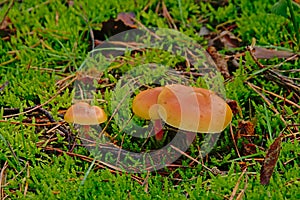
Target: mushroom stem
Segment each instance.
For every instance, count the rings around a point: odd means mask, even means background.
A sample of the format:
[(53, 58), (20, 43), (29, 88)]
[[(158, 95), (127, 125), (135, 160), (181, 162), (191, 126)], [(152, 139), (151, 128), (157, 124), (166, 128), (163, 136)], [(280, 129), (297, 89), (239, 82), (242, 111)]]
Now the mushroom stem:
[(90, 125), (82, 125), (83, 127), (83, 132), (84, 138), (89, 139), (91, 139), (89, 133), (90, 129)]
[(154, 127), (155, 139), (159, 141), (161, 141), (163, 138), (164, 133), (162, 125), (162, 123), (161, 119), (155, 119), (154, 121), (153, 119)]
[(194, 140), (196, 136), (196, 132), (186, 131), (186, 140), (188, 144), (191, 144)]

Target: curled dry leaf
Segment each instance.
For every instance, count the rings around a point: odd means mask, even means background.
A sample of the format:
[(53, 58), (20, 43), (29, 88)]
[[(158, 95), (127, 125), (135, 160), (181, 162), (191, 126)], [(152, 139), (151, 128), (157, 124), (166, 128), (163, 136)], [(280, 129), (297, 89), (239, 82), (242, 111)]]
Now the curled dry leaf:
[(237, 138), (241, 138), (243, 136), (254, 136), (254, 124), (250, 121), (240, 120), (238, 123), (238, 127)]
[(276, 164), (280, 153), (281, 145), (281, 141), (282, 137), (280, 135), (271, 145), (268, 150), (265, 158), (264, 161), (261, 171), (260, 179), (260, 183), (263, 185), (265, 185), (269, 184), (269, 182)]

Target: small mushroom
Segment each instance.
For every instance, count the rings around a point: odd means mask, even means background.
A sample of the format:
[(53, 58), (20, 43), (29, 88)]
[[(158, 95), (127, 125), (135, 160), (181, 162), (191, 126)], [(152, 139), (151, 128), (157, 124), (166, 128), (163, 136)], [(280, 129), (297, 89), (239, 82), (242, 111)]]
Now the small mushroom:
[(160, 93), (156, 102), (160, 105), (158, 111), (159, 115), (163, 121), (170, 125), (179, 129), (192, 132), (207, 133), (218, 133), (224, 130), (231, 121), (232, 117), (232, 112), (230, 108), (224, 100), (213, 92), (209, 90), (201, 88), (192, 87), (176, 84), (166, 85)]
[(83, 125), (84, 129), (84, 132), (87, 133), (90, 129), (90, 125), (96, 125), (104, 122), (107, 121), (107, 116), (103, 109), (97, 106), (91, 106), (87, 103), (83, 102), (78, 102), (70, 107), (66, 112), (64, 116), (65, 121), (71, 123), (80, 124), (78, 125)]
[(133, 101), (132, 108), (134, 114), (139, 117), (148, 120), (152, 120), (154, 124), (154, 128), (155, 138), (160, 141), (163, 137), (163, 132), (162, 127), (161, 120), (158, 114), (158, 107), (159, 107), (157, 103), (158, 96), (163, 89), (163, 87), (155, 87), (157, 88), (148, 89), (141, 92), (137, 95), (136, 96)]

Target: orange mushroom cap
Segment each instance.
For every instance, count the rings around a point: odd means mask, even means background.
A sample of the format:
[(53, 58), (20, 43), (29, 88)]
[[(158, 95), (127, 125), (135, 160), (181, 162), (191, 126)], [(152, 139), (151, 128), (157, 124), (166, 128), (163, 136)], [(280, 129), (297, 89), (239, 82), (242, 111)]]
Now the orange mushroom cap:
[(162, 90), (164, 88), (162, 87), (155, 87), (157, 88), (148, 89), (141, 92), (134, 98), (132, 106), (133, 113), (139, 117), (140, 117), (147, 120), (152, 119), (158, 119), (160, 118), (158, 114), (158, 107), (157, 102), (158, 96)]
[(183, 130), (204, 133), (218, 133), (224, 130), (230, 122), (232, 118), (232, 112), (230, 108), (224, 100), (213, 92), (209, 90), (201, 88), (192, 87), (176, 84), (167, 85), (163, 88), (158, 97), (157, 103), (160, 105), (158, 109), (159, 116), (168, 124)]
[(87, 103), (83, 102), (78, 102), (70, 107), (66, 112), (64, 116), (65, 121), (66, 121), (70, 123), (74, 123), (82, 125), (94, 125), (102, 123), (106, 121), (107, 121), (107, 116), (103, 109), (97, 106), (91, 106)]

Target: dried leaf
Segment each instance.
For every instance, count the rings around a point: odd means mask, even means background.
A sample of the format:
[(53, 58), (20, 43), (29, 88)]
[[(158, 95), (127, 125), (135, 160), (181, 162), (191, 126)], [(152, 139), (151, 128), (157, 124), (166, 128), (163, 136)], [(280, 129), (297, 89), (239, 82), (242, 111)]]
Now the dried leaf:
[(102, 23), (102, 27), (101, 31), (94, 31), (94, 35), (95, 39), (102, 41), (109, 37), (128, 30), (135, 29), (136, 27), (132, 19), (133, 18), (136, 16), (132, 13), (119, 13), (117, 17), (117, 19), (110, 19), (107, 21)]
[(262, 185), (266, 185), (270, 183), (269, 182), (276, 164), (280, 153), (281, 145), (281, 141), (282, 137), (280, 135), (271, 145), (268, 150), (265, 158), (264, 161), (262, 169), (261, 168), (260, 182)]
[(220, 33), (216, 35), (217, 34), (210, 33), (210, 37), (209, 42), (208, 41), (209, 46), (214, 46), (218, 49), (225, 49), (223, 48), (229, 49), (239, 47), (242, 40), (234, 35), (233, 33), (227, 30), (225, 30)]
[(276, 57), (279, 58), (287, 58), (291, 57), (295, 55), (295, 53), (287, 51), (283, 51), (274, 49), (269, 49), (261, 47), (257, 47), (257, 45), (254, 49), (253, 53), (256, 58), (261, 59), (271, 59)]
[(233, 114), (235, 115), (239, 113), (240, 112), (240, 108), (237, 103), (237, 101), (228, 99), (227, 101), (226, 99), (226, 102), (229, 106), (231, 109)]
[(96, 47), (97, 46), (103, 44), (103, 40), (104, 41), (108, 38), (122, 32), (137, 28), (134, 21), (135, 15), (135, 14), (131, 12), (127, 13), (119, 13), (116, 19), (110, 19), (104, 22), (100, 25), (101, 29), (101, 30), (94, 29), (90, 30), (89, 29), (90, 33), (86, 31), (82, 33), (81, 31), (79, 32), (80, 36), (82, 34), (84, 38), (88, 37), (89, 39), (90, 45), (88, 48), (89, 51), (92, 50), (92, 46)]
[(257, 153), (257, 146), (255, 144), (251, 143), (247, 144), (243, 143), (243, 148), (242, 152), (244, 156), (251, 155)]
[(250, 121), (246, 121), (242, 120), (238, 122), (238, 131), (237, 135), (239, 135), (236, 137), (241, 138), (243, 136), (254, 136), (254, 124)]
[(125, 25), (130, 27), (133, 28), (137, 28), (137, 27), (133, 19), (135, 18), (135, 17), (134, 13), (126, 13), (123, 12), (119, 13), (116, 20), (121, 20)]
[(220, 40), (224, 46), (226, 48), (231, 49), (229, 48), (234, 48), (238, 47), (240, 42), (242, 41), (238, 38), (232, 33), (228, 31), (224, 31), (222, 32), (221, 32), (220, 36)]

